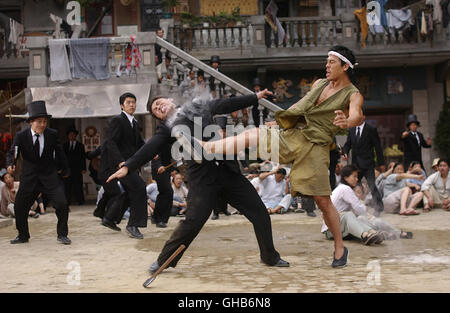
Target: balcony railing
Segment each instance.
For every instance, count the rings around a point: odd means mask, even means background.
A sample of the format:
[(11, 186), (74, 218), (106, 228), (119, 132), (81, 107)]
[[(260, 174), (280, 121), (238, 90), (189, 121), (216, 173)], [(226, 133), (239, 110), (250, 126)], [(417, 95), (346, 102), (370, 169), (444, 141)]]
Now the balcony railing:
[(191, 51), (195, 54), (212, 54), (214, 50), (232, 48), (241, 47), (241, 55), (264, 57), (270, 50), (288, 51), (292, 48), (305, 48), (296, 51), (300, 56), (308, 48), (315, 48), (318, 53), (330, 46), (338, 44), (347, 46), (352, 49), (378, 50), (383, 49), (410, 49), (418, 46), (432, 49), (436, 47), (450, 48), (450, 25), (444, 29), (441, 24), (436, 25), (432, 34), (425, 37), (421, 36), (419, 31), (413, 30), (412, 35), (407, 35), (407, 26), (398, 29), (390, 28), (381, 33), (373, 34), (369, 32), (363, 49), (360, 23), (352, 13), (334, 17), (295, 17), (279, 19), (286, 33), (286, 40), (279, 45), (275, 32), (267, 26), (263, 16), (253, 16), (249, 18), (241, 26), (203, 27), (195, 27), (191, 28), (176, 24), (169, 28), (169, 41), (178, 47), (186, 51)]

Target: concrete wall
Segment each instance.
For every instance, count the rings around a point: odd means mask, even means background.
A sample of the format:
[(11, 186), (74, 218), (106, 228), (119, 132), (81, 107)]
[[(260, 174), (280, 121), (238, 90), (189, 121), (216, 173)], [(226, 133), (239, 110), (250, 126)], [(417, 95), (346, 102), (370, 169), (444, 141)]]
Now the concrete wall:
[(67, 15), (70, 12), (65, 9), (65, 5), (59, 5), (53, 0), (43, 0), (39, 1), (24, 1), (24, 27), (26, 32), (30, 32), (37, 31), (43, 32), (47, 31), (54, 30), (54, 24), (48, 15), (51, 13), (64, 19), (66, 19)]

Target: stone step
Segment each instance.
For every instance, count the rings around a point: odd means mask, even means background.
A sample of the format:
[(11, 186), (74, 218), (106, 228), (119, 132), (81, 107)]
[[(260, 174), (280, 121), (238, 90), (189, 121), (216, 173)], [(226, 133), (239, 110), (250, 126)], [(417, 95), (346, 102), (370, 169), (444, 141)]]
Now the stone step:
[(6, 227), (12, 225), (13, 225), (13, 219), (9, 218), (3, 219), (4, 218), (0, 219), (0, 228)]

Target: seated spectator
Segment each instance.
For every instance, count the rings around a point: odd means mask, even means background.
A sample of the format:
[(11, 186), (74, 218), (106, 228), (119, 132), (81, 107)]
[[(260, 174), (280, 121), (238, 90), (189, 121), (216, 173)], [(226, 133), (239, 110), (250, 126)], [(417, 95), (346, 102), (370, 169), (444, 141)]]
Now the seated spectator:
[(148, 216), (152, 216), (155, 208), (155, 204), (157, 197), (159, 193), (157, 186), (157, 183), (150, 177), (147, 182), (148, 183), (146, 188), (147, 196), (147, 204)]
[[(410, 163), (410, 164), (407, 172), (418, 175), (422, 175), (426, 180), (426, 176), (427, 177), (425, 172), (422, 168), (420, 162), (414, 161)], [(415, 179), (407, 179), (408, 186), (412, 189), (413, 193), (420, 191), (422, 184), (424, 181), (423, 180)]]
[[(14, 205), (15, 201), (16, 194), (18, 190), (19, 186), (19, 182), (15, 182), (13, 176), (8, 173), (4, 173), (1, 179), (5, 185), (1, 192), (1, 197), (0, 210), (2, 215), (6, 217), (15, 217)], [(36, 218), (40, 217), (38, 213), (34, 211), (37, 206), (36, 201), (31, 208), (29, 212), (29, 216)]]
[(267, 209), (269, 214), (278, 213), (283, 213), (287, 212), (292, 200), (289, 189), (289, 178), (285, 180), (286, 174), (286, 169), (278, 167), (276, 169), (269, 172), (260, 174), (259, 178), (260, 182), (259, 185), (260, 191), (259, 191), (261, 198)]
[(432, 163), (432, 168), (434, 172), (438, 172), (438, 163), (440, 159), (439, 158), (435, 158)]
[(393, 174), (389, 175), (385, 179), (383, 191), (383, 202), (386, 213), (398, 213), (401, 215), (418, 215), (420, 213), (414, 209), (421, 201), (423, 197), (423, 192), (418, 192), (412, 195), (412, 190), (408, 187), (406, 179), (416, 179), (423, 180), (424, 176), (408, 173), (404, 173), (404, 169), (402, 164), (396, 163), (392, 169)]
[[(367, 214), (365, 205), (358, 199), (352, 188), (356, 186), (358, 182), (358, 175), (357, 168), (352, 165), (347, 165), (341, 169), (341, 183), (332, 191), (331, 200), (333, 204), (336, 208), (340, 216), (340, 221), (342, 237), (347, 239), (350, 235), (359, 239), (366, 245), (369, 245), (373, 243), (380, 244), (384, 239), (383, 235), (370, 226), (357, 219), (356, 215), (365, 215)], [(326, 238), (333, 239), (331, 232), (325, 222), (323, 222), (321, 232), (325, 234)]]
[(183, 185), (183, 175), (179, 174), (176, 174), (172, 181), (172, 188), (174, 192), (173, 199), (173, 206), (171, 212), (171, 216), (175, 216), (177, 215), (184, 214), (186, 210), (187, 206), (187, 202), (186, 201), (188, 193), (188, 189), (184, 186)]
[(433, 208), (442, 206), (443, 210), (450, 211), (450, 181), (448, 178), (449, 169), (449, 165), (448, 160), (444, 159), (440, 159), (438, 163), (438, 172), (435, 173), (429, 176), (422, 185), (421, 190), (424, 194), (424, 207), (423, 212), (429, 212)]

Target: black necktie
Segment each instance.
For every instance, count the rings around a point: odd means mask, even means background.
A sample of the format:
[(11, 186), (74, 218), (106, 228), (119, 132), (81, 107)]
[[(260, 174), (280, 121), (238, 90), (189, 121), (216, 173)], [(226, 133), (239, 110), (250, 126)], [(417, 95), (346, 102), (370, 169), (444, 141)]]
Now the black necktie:
[(133, 123), (132, 124), (133, 126), (132, 127), (135, 132), (136, 132), (137, 126), (136, 120), (133, 119)]
[(35, 134), (36, 138), (35, 142), (33, 146), (33, 150), (35, 154), (39, 159), (40, 157), (40, 149), (39, 134)]
[(359, 127), (357, 127), (356, 140), (358, 142), (360, 138), (360, 131)]

